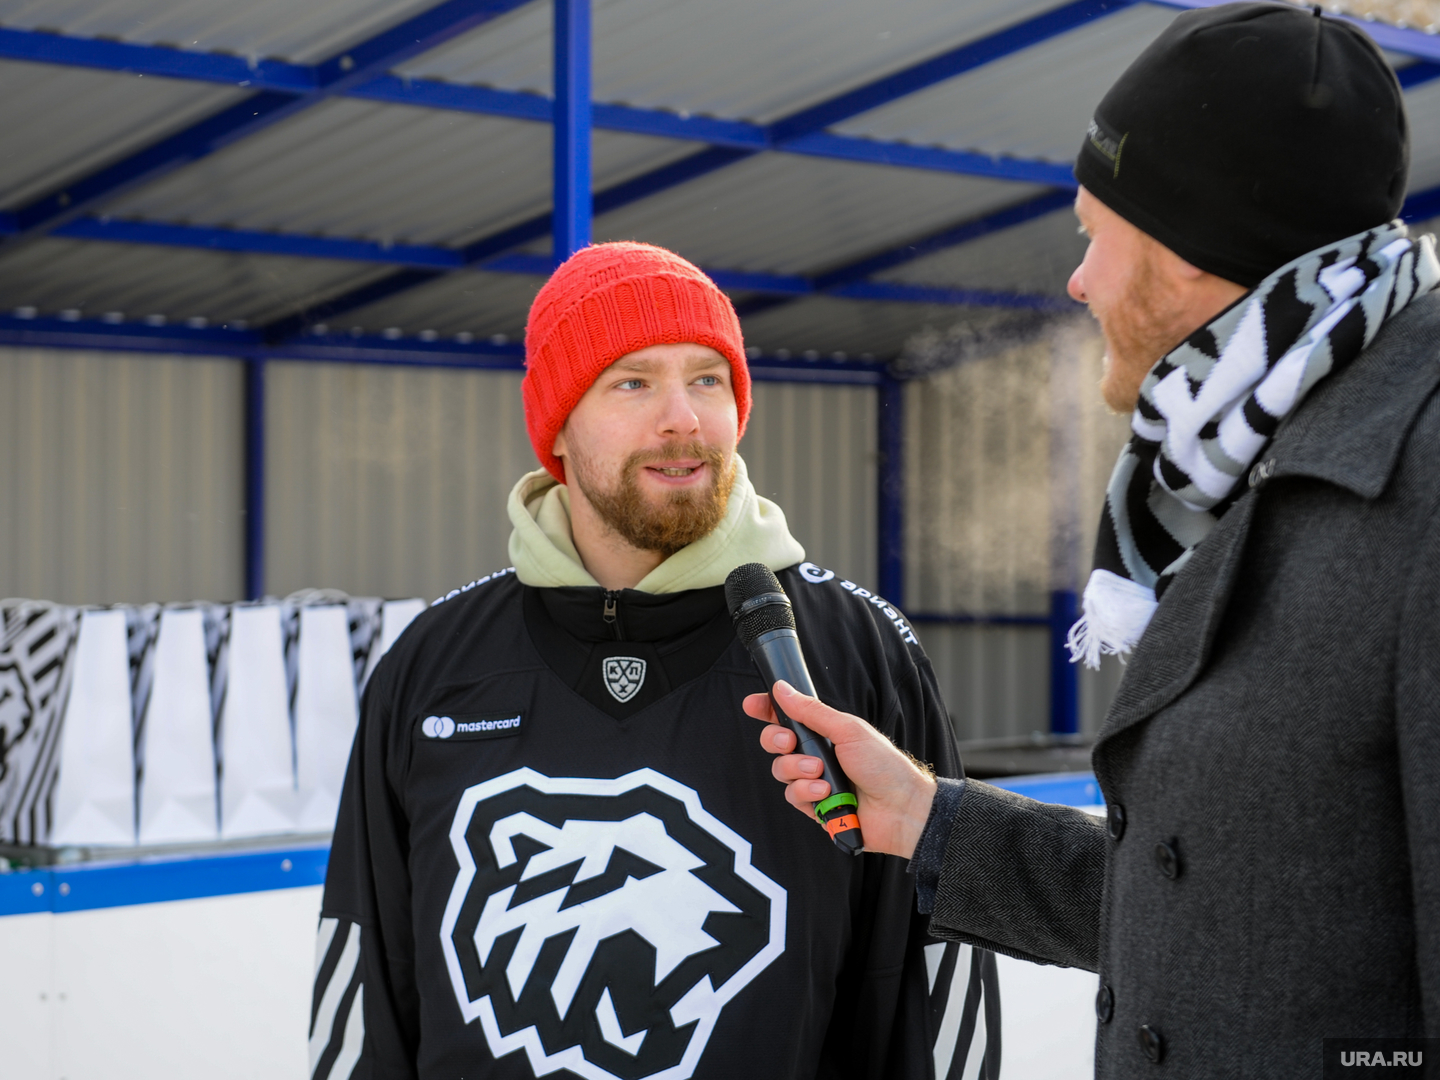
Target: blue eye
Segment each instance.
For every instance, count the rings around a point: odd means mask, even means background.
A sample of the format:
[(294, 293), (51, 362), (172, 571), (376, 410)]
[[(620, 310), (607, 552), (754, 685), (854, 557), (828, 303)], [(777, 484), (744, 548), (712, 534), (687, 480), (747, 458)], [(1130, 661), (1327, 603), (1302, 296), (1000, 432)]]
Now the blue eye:
[(720, 385), (719, 377), (711, 375), (712, 376), (702, 376), (698, 381), (701, 385), (710, 386)]
[(643, 381), (639, 379), (630, 379), (618, 384), (619, 388), (626, 389), (640, 389), (643, 385)]

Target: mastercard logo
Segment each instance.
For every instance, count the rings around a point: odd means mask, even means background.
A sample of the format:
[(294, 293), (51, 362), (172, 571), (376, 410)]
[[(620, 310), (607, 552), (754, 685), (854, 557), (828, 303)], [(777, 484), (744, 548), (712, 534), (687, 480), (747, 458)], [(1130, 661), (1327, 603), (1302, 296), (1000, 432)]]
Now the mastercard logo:
[(447, 739), (454, 734), (456, 727), (455, 721), (451, 718), (446, 716), (429, 716), (422, 723), (422, 731), (427, 737), (435, 739)]

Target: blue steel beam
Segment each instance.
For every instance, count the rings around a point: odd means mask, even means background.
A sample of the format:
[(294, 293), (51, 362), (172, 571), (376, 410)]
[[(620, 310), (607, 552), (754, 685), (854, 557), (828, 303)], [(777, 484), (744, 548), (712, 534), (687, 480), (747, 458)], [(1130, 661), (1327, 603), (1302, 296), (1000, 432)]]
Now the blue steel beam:
[(244, 591), (246, 600), (257, 600), (265, 595), (265, 546), (266, 494), (265, 479), (266, 457), (266, 361), (263, 357), (251, 356), (244, 359), (244, 544)]
[(1440, 187), (1435, 187), (1430, 189), (1409, 195), (1402, 208), (1401, 217), (1408, 222), (1425, 221), (1435, 217), (1440, 217)]
[[(236, 56), (0, 27), (0, 59), (52, 64), (128, 74), (147, 75), (300, 95), (318, 89), (317, 67), (271, 59), (252, 61)], [(967, 162), (939, 148), (920, 148), (825, 133), (826, 139), (799, 138), (792, 144), (775, 143), (765, 127), (748, 121), (678, 114), (667, 110), (600, 103), (593, 104), (593, 125), (601, 129), (759, 151), (769, 149), (879, 163), (965, 173)], [(554, 116), (554, 100), (542, 95), (426, 79), (403, 79), (387, 72), (342, 92), (328, 86), (326, 93), (383, 103), (550, 123)], [(1421, 85), (1440, 76), (1440, 62), (1419, 60), (1396, 71), (1403, 88)], [(1431, 55), (1431, 36), (1403, 30), (1404, 41), (1416, 40), (1415, 48), (1396, 52)]]
[(1026, 20), (795, 113), (771, 125), (772, 139), (782, 143), (816, 132), (989, 63), (1070, 31), (1101, 17), (1131, 6), (1134, 0), (1073, 0), (1065, 5)]
[(390, 67), (429, 50), (501, 14), (517, 7), (528, 0), (448, 0), (390, 29), (333, 56), (310, 69), (315, 85), (299, 94), (295, 89), (263, 90), (99, 170), (36, 199), (15, 211), (16, 232), (8, 243), (47, 232), (142, 183), (149, 182), (287, 118), (334, 95), (341, 94), (385, 72)]
[(1080, 599), (1072, 590), (1056, 590), (1051, 593), (1049, 624), (1049, 651), (1050, 730), (1052, 734), (1078, 734), (1080, 727), (1079, 689), (1079, 666), (1072, 661), (1067, 644), (1068, 634), (1080, 615)]
[(905, 388), (902, 382), (888, 375), (879, 385), (877, 400), (877, 580), (879, 593), (897, 607), (904, 607), (904, 512), (905, 490), (904, 451), (904, 416)]
[[(792, 142), (829, 134), (817, 131), (806, 119), (823, 110), (831, 123), (876, 107), (1060, 34), (1084, 21), (1127, 7), (1132, 0), (1073, 0), (1068, 4), (922, 63), (888, 77), (883, 88), (875, 84), (853, 91), (775, 122), (765, 129), (767, 149), (779, 149)], [(754, 156), (761, 151), (731, 147), (712, 147), (596, 194), (593, 209), (597, 216)], [(440, 276), (437, 272), (408, 271), (330, 299), (310, 311), (277, 322), (267, 329), (270, 340), (281, 340), (303, 330), (305, 326), (392, 296)], [(474, 262), (542, 237), (549, 228), (551, 215), (546, 213), (476, 243), (465, 249)], [(1067, 166), (1052, 166), (1047, 174), (1005, 177), (1051, 183), (1073, 183)], [(974, 155), (975, 163), (1007, 161)], [(993, 40), (1003, 42), (1003, 47), (986, 45)]]
[[(765, 126), (745, 121), (682, 115), (669, 111), (603, 103), (592, 105), (593, 126), (610, 131), (697, 142), (717, 147), (755, 152), (773, 150), (817, 157), (1003, 179), (1069, 184), (1064, 165), (819, 132), (785, 144), (773, 143)], [(134, 74), (151, 74), (297, 95), (318, 89), (318, 69), (269, 59), (253, 65), (237, 57), (0, 28), (0, 59), (34, 60)], [(332, 86), (325, 93), (383, 103), (550, 123), (555, 117), (554, 99), (541, 95), (425, 80), (407, 80), (385, 73), (339, 94)]]
[(308, 93), (318, 87), (313, 67), (270, 59), (253, 61), (224, 53), (200, 52), (164, 47), (0, 27), (0, 59), (75, 67), (118, 73), (153, 76), (299, 94)]
[[(391, 338), (379, 335), (315, 335), (274, 346), (265, 344), (259, 332), (218, 327), (156, 326), (140, 323), (109, 324), (100, 320), (66, 320), (54, 318), (23, 318), (0, 315), (0, 345), (170, 354), (184, 356), (223, 356), (246, 360), (288, 360), (511, 371), (523, 370), (523, 343)], [(885, 377), (885, 363), (826, 359), (810, 361), (762, 354), (749, 359), (752, 377), (761, 381), (878, 385)]]
[(591, 0), (553, 0), (554, 6), (554, 80), (553, 165), (552, 258), (556, 265), (590, 243), (592, 219), (591, 162)]
[[(958, 246), (997, 231), (1012, 227), (1070, 206), (1074, 198), (1072, 190), (1057, 189), (1002, 209), (977, 217), (890, 249), (814, 276), (812, 283), (816, 291), (829, 291), (861, 283), (876, 274), (943, 250)], [(742, 319), (790, 302), (775, 290), (769, 290), (771, 295), (742, 302), (736, 307)]]
[(1440, 63), (1420, 61), (1396, 70), (1397, 78), (1402, 88), (1407, 90), (1427, 83), (1440, 76)]
[[(179, 247), (190, 249), (374, 263), (401, 267), (418, 282), (458, 269), (538, 276), (547, 276), (554, 266), (547, 256), (513, 253), (497, 255), (480, 262), (468, 263), (463, 252), (438, 246), (382, 244), (376, 241), (307, 236), (163, 223), (82, 218), (52, 232), (55, 238)], [(874, 282), (836, 272), (816, 278), (714, 268), (705, 270), (721, 288), (736, 292), (756, 292), (787, 299), (824, 294), (859, 300), (1016, 308), (1035, 310), (1068, 310), (1073, 306), (1069, 300), (1046, 296), (894, 282)], [(14, 226), (7, 216), (0, 214), (0, 236)], [(387, 277), (379, 283), (383, 289), (391, 279)], [(368, 285), (354, 291), (363, 294)], [(946, 233), (960, 235), (958, 228)], [(974, 222), (968, 228), (976, 235)]]
[[(430, 282), (442, 276), (443, 271), (412, 270), (394, 274), (359, 289), (351, 290), (316, 304), (300, 314), (278, 320), (266, 328), (267, 340), (279, 342), (302, 332), (307, 327)], [(657, 171), (670, 181), (656, 187), (653, 173), (594, 194), (592, 212), (596, 214), (643, 197), (648, 194), (717, 168), (747, 154), (723, 148), (712, 148)], [(517, 247), (543, 238), (552, 231), (552, 213), (544, 213), (472, 243), (461, 249), (464, 266), (473, 266)]]
[(891, 250), (856, 261), (816, 277), (817, 287), (824, 288), (863, 279), (940, 251), (948, 249), (1070, 207), (1075, 199), (1073, 186), (1045, 193), (1017, 204), (970, 219)]

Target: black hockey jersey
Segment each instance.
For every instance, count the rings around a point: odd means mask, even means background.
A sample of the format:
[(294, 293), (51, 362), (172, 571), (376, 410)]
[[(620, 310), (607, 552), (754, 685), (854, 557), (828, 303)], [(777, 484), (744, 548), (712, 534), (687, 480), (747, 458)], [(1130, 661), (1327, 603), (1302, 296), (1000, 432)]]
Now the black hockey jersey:
[[(886, 855), (844, 855), (818, 826), (785, 804), (741, 699), (764, 686), (729, 622), (721, 587), (664, 595), (585, 588), (534, 589), (507, 570), (443, 598), (411, 625), (379, 665), (365, 692), (325, 885), (310, 1038), (314, 1078), (465, 1078), (869, 1078), (993, 1076), (999, 1066), (999, 1020), (993, 957), (927, 937), (904, 861)], [(901, 613), (864, 589), (806, 562), (781, 572), (818, 693), (831, 705), (870, 719), (900, 746), (944, 775), (960, 774), (953, 734), (927, 659)]]

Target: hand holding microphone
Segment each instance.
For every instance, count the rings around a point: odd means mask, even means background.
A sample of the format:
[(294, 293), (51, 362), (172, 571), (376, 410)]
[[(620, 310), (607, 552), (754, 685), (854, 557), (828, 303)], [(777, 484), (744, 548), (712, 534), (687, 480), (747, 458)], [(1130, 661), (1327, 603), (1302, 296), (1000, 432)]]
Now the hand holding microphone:
[[(800, 647), (793, 611), (788, 597), (772, 571), (762, 563), (750, 563), (732, 569), (725, 583), (727, 604), (740, 641), (749, 649), (768, 688), (783, 680), (812, 697), (816, 695)], [(822, 764), (821, 778), (829, 787), (829, 795), (815, 801), (813, 812), (839, 848), (859, 855), (864, 846), (857, 810), (859, 803), (848, 780), (836, 761), (830, 741), (789, 718), (771, 699), (779, 721), (796, 735), (801, 752), (819, 759)]]
[[(726, 597), (741, 640), (751, 652), (771, 692), (748, 696), (742, 704), (748, 715), (768, 723), (761, 735), (762, 746), (777, 757), (772, 772), (787, 788), (786, 799), (800, 811), (825, 819), (822, 809), (838, 794), (848, 798), (827, 808), (832, 819), (853, 816), (864, 821), (864, 837), (861, 841), (860, 822), (834, 836), (836, 844), (857, 854), (861, 848), (910, 858), (928, 817), (935, 790), (934, 778), (864, 720), (831, 708), (817, 699), (803, 659), (788, 598), (771, 571), (762, 564), (750, 564), (733, 570), (726, 583)], [(826, 796), (813, 793), (812, 784), (825, 784)]]

